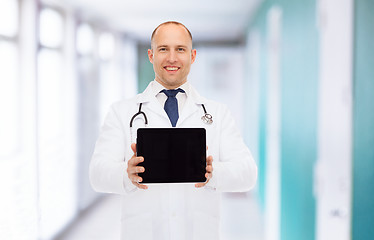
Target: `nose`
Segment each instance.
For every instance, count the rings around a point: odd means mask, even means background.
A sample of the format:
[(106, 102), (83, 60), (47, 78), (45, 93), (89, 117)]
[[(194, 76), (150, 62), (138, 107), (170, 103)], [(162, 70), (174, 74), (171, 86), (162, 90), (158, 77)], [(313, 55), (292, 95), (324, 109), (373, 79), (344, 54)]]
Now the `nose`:
[(169, 51), (168, 57), (168, 61), (171, 62), (176, 62), (177, 60), (177, 54), (175, 50), (170, 50), (172, 51)]

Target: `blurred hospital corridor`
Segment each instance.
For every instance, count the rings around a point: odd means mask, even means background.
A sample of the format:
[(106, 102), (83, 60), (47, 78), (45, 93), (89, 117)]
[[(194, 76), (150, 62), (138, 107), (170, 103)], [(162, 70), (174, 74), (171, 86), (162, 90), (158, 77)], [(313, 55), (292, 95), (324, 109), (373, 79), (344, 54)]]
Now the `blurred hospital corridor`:
[(188, 82), (204, 97), (224, 104), (229, 110), (258, 167), (257, 184), (248, 192), (222, 192), (220, 228), (222, 240), (374, 240), (374, 46), (374, 0), (204, 0), (175, 1), (82, 0), (0, 0), (0, 240), (120, 240), (121, 220), (120, 195), (94, 192), (89, 179), (89, 166), (102, 125), (112, 103), (141, 94), (156, 76), (147, 51), (151, 46), (151, 32), (161, 23), (167, 21), (180, 21), (191, 31), (196, 57), (188, 76)]

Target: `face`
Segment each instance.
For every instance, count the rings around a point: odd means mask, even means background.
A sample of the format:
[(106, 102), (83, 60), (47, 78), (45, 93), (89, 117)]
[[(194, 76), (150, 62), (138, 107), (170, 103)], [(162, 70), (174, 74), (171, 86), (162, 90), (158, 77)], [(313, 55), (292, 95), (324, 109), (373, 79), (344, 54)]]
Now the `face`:
[(154, 36), (152, 43), (152, 49), (148, 49), (148, 57), (153, 66), (155, 74), (155, 80), (168, 89), (176, 89), (187, 81), (187, 77), (190, 71), (191, 64), (195, 61), (196, 54), (196, 50), (192, 48), (192, 41), (186, 29), (181, 26), (174, 24), (167, 24), (159, 27)]

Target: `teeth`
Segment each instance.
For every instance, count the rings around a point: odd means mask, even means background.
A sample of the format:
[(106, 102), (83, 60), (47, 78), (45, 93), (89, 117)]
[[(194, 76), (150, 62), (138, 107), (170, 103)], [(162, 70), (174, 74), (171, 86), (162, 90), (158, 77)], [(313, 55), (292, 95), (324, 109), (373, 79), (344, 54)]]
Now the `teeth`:
[(178, 70), (178, 68), (176, 67), (166, 67), (167, 70), (172, 71)]

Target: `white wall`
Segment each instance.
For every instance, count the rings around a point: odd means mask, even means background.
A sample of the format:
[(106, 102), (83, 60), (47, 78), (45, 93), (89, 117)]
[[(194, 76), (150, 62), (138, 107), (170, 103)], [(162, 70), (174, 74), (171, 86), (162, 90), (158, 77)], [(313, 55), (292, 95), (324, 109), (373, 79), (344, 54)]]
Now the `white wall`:
[(266, 185), (265, 186), (265, 240), (276, 240), (280, 239), (280, 215), (281, 173), (280, 169), (281, 163), (281, 146), (280, 142), (281, 130), (281, 86), (282, 82), (281, 77), (281, 65), (280, 61), (281, 57), (281, 51), (282, 15), (282, 11), (280, 7), (274, 6), (269, 11), (267, 17), (267, 26), (268, 38), (266, 43), (267, 47), (268, 62), (267, 63), (267, 90), (266, 139), (266, 155), (265, 164), (267, 171), (265, 178)]
[(317, 210), (316, 239), (321, 240), (339, 239), (344, 240), (351, 239), (350, 235), (351, 189), (352, 175), (351, 177), (352, 137), (352, 73), (353, 23), (353, 0), (323, 0), (319, 1), (318, 15), (320, 35), (319, 109), (318, 140), (318, 155), (315, 180), (315, 192), (317, 200)]

